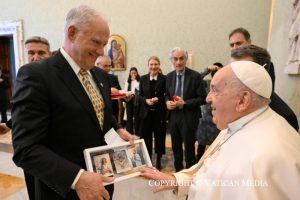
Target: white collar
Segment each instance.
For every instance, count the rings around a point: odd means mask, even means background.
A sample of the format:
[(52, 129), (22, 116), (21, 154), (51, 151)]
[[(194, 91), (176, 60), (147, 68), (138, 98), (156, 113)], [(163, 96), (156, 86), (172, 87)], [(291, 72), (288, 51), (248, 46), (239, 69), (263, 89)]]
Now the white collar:
[(265, 106), (247, 115), (242, 117), (235, 121), (228, 124), (228, 131), (229, 133), (233, 133), (240, 129), (248, 123), (257, 117), (269, 107), (267, 106)]
[(153, 80), (157, 80), (158, 75), (157, 75), (153, 77), (150, 75), (150, 81)]
[(176, 70), (176, 74), (177, 76), (180, 75), (184, 76), (185, 74), (185, 72), (186, 66), (182, 72), (177, 72)]
[[(60, 49), (60, 51), (71, 67), (77, 76), (79, 75), (79, 72), (81, 68), (80, 67), (74, 60), (63, 48), (62, 46)], [(89, 75), (90, 76), (91, 76), (90, 72), (88, 69), (87, 71)]]

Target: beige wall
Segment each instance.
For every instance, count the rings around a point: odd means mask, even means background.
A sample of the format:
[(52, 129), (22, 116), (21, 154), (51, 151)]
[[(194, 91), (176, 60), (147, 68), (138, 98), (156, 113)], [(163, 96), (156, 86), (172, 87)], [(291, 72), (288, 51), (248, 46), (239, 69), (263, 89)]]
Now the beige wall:
[(300, 118), (300, 75), (288, 75), (284, 73), (284, 68), (287, 61), (288, 55), (288, 36), (291, 24), (292, 4), (295, 0), (274, 0), (274, 15), (271, 33), (269, 48), (275, 67), (276, 79), (275, 90), (279, 95), (294, 111), (298, 117), (298, 123)]
[[(168, 53), (171, 48), (178, 46), (187, 49), (193, 56), (194, 69), (200, 71), (204, 66), (217, 61), (227, 64), (229, 55), (228, 44), (228, 33), (236, 27), (243, 26), (249, 30), (257, 44), (266, 47), (267, 43), (269, 20), (269, 16), (271, 0), (199, 0), (124, 0), (46, 0), (42, 1), (38, 0), (8, 0), (6, 1), (0, 1), (1, 12), (0, 13), (0, 20), (9, 20), (22, 19), (24, 23), (25, 38), (34, 35), (39, 35), (47, 37), (52, 45), (51, 50), (59, 48), (62, 40), (64, 22), (65, 16), (68, 10), (73, 7), (84, 3), (102, 11), (109, 22), (112, 34), (118, 34), (124, 37), (127, 42), (127, 63), (128, 69), (132, 66), (137, 66), (141, 74), (147, 73), (147, 59), (152, 55), (158, 55), (161, 59), (164, 74), (172, 70), (168, 57)], [(117, 73), (123, 85), (124, 80), (129, 71)]]
[[(200, 72), (208, 64), (219, 61), (226, 65), (229, 57), (228, 40), (228, 33), (233, 29), (240, 26), (247, 28), (252, 36), (253, 43), (263, 47), (267, 48), (271, 5), (272, 0), (190, 0), (186, 1), (180, 0), (76, 0), (8, 0), (0, 2), (0, 20), (9, 20), (22, 19), (24, 23), (24, 38), (34, 35), (40, 35), (48, 38), (54, 50), (60, 47), (62, 40), (65, 15), (70, 8), (82, 4), (86, 4), (102, 11), (108, 20), (112, 34), (118, 34), (124, 37), (127, 42), (127, 67), (137, 66), (141, 75), (147, 72), (146, 63), (149, 56), (156, 55), (161, 58), (164, 74), (172, 70), (167, 54), (172, 47), (179, 46), (188, 50), (193, 56), (193, 68)], [(290, 26), (292, 4), (293, 0), (274, 0), (274, 16), (268, 48), (271, 53), (276, 72), (276, 91), (292, 107), (299, 119), (300, 113), (300, 77), (283, 74), (288, 52), (288, 34)], [(122, 86), (128, 74), (128, 70), (117, 73)]]

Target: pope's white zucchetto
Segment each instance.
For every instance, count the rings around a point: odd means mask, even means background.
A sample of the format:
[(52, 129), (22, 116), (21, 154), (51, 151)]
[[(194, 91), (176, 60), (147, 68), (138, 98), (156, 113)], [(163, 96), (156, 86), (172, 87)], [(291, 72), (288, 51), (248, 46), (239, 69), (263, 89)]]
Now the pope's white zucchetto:
[(272, 82), (270, 77), (268, 73), (265, 69), (265, 68), (258, 64), (250, 61), (235, 61), (237, 62), (232, 62), (230, 65), (234, 73), (241, 82), (250, 89), (257, 94), (261, 96), (266, 98), (270, 98), (272, 90)]

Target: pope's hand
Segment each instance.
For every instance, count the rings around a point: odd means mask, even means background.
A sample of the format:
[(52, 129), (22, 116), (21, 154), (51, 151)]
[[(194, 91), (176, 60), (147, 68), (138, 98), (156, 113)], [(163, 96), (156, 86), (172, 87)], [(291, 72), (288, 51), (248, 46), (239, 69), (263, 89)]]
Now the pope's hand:
[(147, 178), (153, 180), (158, 181), (160, 182), (154, 182), (157, 183), (152, 185), (157, 187), (154, 188), (154, 192), (158, 192), (166, 190), (172, 190), (177, 188), (176, 179), (174, 176), (163, 173), (153, 167), (148, 167), (141, 170), (141, 176), (143, 176)]

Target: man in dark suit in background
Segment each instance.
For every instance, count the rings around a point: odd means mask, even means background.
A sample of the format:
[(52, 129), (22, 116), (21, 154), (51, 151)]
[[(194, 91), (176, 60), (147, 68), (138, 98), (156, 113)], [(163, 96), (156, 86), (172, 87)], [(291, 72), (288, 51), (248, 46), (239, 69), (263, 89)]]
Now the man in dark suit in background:
[[(229, 43), (230, 49), (231, 51), (243, 46), (250, 45), (252, 44), (251, 36), (248, 30), (242, 27), (240, 27), (231, 31), (228, 37), (229, 37)], [(271, 61), (268, 72), (272, 80), (273, 87), (273, 91), (274, 91), (275, 85), (275, 71), (273, 63)]]
[[(111, 89), (111, 93), (118, 93), (121, 88), (120, 84), (119, 83), (118, 77), (113, 74), (111, 74), (112, 62), (109, 56), (104, 55), (98, 57), (95, 63), (97, 67), (99, 67), (107, 73), (109, 78), (109, 81)], [(114, 115), (117, 120), (119, 117), (119, 100), (112, 100), (113, 112)]]
[[(253, 45), (245, 45), (247, 46), (242, 46), (238, 48), (231, 51), (231, 61), (233, 61), (246, 60), (255, 62), (265, 67), (265, 68), (269, 73), (271, 62), (271, 57), (269, 53), (264, 49), (260, 47)], [(274, 85), (272, 85), (271, 101), (269, 105), (274, 111), (280, 115), (297, 131), (299, 130), (299, 127), (296, 115), (295, 114), (292, 110), (274, 91)]]
[[(47, 58), (51, 56), (50, 47), (50, 45), (47, 39), (39, 36), (33, 36), (25, 40), (25, 49), (28, 63), (34, 62), (35, 61), (39, 61), (43, 59)], [(30, 200), (34, 200), (35, 193), (34, 188), (34, 177), (24, 171), (24, 176), (28, 193)], [(1, 123), (0, 126), (0, 132), (5, 133), (9, 131), (12, 127), (12, 119), (10, 119), (5, 123)]]
[(196, 163), (195, 150), (195, 137), (196, 131), (201, 114), (200, 105), (205, 104), (206, 92), (202, 79), (199, 73), (186, 67), (187, 57), (188, 59), (187, 52), (182, 49), (177, 47), (170, 51), (170, 59), (175, 70), (169, 73), (166, 78), (166, 104), (169, 111), (168, 115), (171, 135), (172, 147), (175, 161), (174, 162), (176, 171), (183, 169), (183, 154), (182, 143), (184, 143), (185, 153), (186, 168), (190, 167)]
[(13, 95), (13, 106), (12, 110), (13, 126), (12, 132), (14, 152), (13, 162), (35, 177), (35, 198), (44, 200), (63, 199), (109, 199), (113, 192), (113, 186), (104, 188), (103, 181), (108, 182), (114, 179), (95, 173), (85, 171), (86, 167), (83, 154), (83, 150), (87, 148), (105, 145), (104, 135), (110, 128), (114, 127), (123, 139), (132, 141), (134, 137), (119, 126), (112, 114), (112, 108), (110, 98), (110, 90), (108, 76), (101, 70), (93, 66), (98, 56), (103, 55), (104, 49), (109, 37), (109, 27), (103, 17), (98, 11), (86, 6), (80, 6), (70, 10), (66, 19), (65, 32), (63, 46), (54, 56), (37, 62), (33, 62), (24, 66), (19, 69)]
[[(39, 36), (33, 36), (25, 40), (25, 49), (28, 63), (41, 60), (47, 58), (52, 55), (51, 54), (50, 49), (50, 45), (47, 39)], [(9, 131), (12, 127), (11, 123), (11, 119), (10, 119), (5, 123), (1, 123), (0, 126), (0, 134), (4, 134)], [(26, 179), (26, 183), (27, 185), (27, 181)]]
[[(298, 131), (299, 127), (296, 115), (292, 110), (275, 92), (275, 73), (274, 66), (270, 59), (271, 59), (268, 52), (263, 52), (260, 47), (254, 46), (248, 48), (244, 48), (244, 47), (252, 44), (250, 33), (244, 28), (240, 27), (231, 31), (229, 35), (229, 40), (230, 50), (235, 52), (231, 53), (231, 57), (237, 59), (248, 57), (252, 58), (255, 60), (260, 61), (269, 56), (269, 61), (266, 68), (272, 80), (272, 91), (270, 107), (277, 113), (287, 120), (290, 125), (295, 128), (296, 131)], [(256, 63), (263, 65), (267, 63), (258, 62)], [(235, 49), (241, 48), (243, 49), (239, 51)]]

